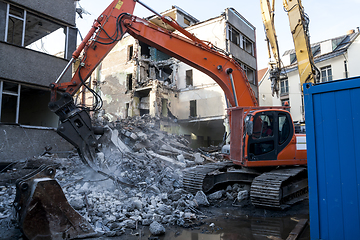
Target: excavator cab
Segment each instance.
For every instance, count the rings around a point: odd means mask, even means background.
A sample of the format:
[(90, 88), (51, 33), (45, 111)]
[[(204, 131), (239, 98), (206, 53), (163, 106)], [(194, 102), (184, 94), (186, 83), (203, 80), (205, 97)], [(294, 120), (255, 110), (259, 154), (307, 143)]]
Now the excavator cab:
[[(291, 166), (306, 164), (306, 158), (302, 152), (297, 151), (297, 136), (295, 132), (293, 123), (288, 107), (239, 107), (229, 109), (232, 121), (231, 126), (230, 154), (230, 158), (235, 164), (249, 167)], [(236, 136), (244, 136), (240, 138)]]
[(288, 144), (292, 138), (293, 134), (293, 127), (291, 118), (289, 112), (285, 111), (275, 111), (271, 110), (269, 111), (260, 111), (253, 115), (248, 121), (253, 121), (253, 130), (250, 134), (247, 139), (247, 151), (248, 161), (271, 160), (277, 160), (278, 155)]

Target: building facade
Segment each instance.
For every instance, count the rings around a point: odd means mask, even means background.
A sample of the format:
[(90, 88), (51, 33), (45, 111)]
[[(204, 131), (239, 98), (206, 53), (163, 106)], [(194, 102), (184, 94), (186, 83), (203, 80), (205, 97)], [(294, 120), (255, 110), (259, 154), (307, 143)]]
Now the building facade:
[[(360, 60), (360, 35), (359, 31), (351, 30), (345, 35), (312, 44), (312, 51), (315, 64), (320, 71), (320, 83), (352, 77), (359, 76), (360, 72), (359, 64)], [(268, 72), (263, 76), (259, 83), (259, 100), (260, 106), (280, 106), (287, 102), (289, 103), (292, 116), (294, 121), (301, 122), (305, 121), (303, 98), (297, 66), (295, 51), (294, 49), (285, 52), (282, 57), (282, 61), (285, 67), (284, 71), (288, 77), (280, 82), (280, 94), (279, 98), (271, 96), (271, 84), (270, 84)]]
[[(14, 123), (23, 125), (42, 126), (50, 127), (57, 126), (57, 116), (49, 111), (47, 105), (50, 99), (49, 90), (49, 84), (55, 81), (66, 65), (76, 47), (76, 37), (77, 31), (75, 27), (75, 4), (73, 0), (58, 1), (52, 0), (33, 1), (7, 0), (0, 0), (0, 51), (1, 55), (0, 68), (0, 122), (5, 123)], [(62, 56), (56, 56), (54, 51), (63, 52)], [(71, 79), (71, 71), (64, 78)]]
[[(126, 36), (118, 43), (92, 75), (92, 87), (98, 91), (104, 100), (103, 111), (100, 115), (110, 121), (115, 121), (124, 118), (148, 114), (166, 119), (161, 125), (163, 130), (188, 137), (193, 147), (215, 145), (222, 142), (225, 129), (227, 103), (222, 89), (208, 76), (178, 60), (169, 56), (146, 44), (137, 40), (130, 36)], [(257, 95), (257, 76), (255, 28), (234, 9), (228, 8), (220, 16), (201, 22), (178, 7), (174, 7), (161, 15), (170, 16), (189, 32), (195, 34), (199, 39), (211, 42), (215, 46), (231, 54), (243, 67), (254, 91)], [(147, 19), (160, 26), (164, 25), (157, 16), (152, 16)], [(165, 26), (169, 30), (173, 30), (169, 26)]]
[[(60, 150), (61, 146), (69, 147), (65, 141), (59, 137), (53, 129), (57, 126), (58, 117), (47, 108), (50, 100), (50, 83), (55, 82), (66, 65), (76, 47), (75, 6), (74, 0), (65, 0), (61, 1), (51, 0), (26, 1), (16, 0), (0, 0), (0, 132), (0, 161), (17, 160), (32, 156), (40, 155), (46, 149)], [(64, 76), (66, 80), (71, 80), (71, 71)], [(60, 55), (55, 54), (62, 51)]]

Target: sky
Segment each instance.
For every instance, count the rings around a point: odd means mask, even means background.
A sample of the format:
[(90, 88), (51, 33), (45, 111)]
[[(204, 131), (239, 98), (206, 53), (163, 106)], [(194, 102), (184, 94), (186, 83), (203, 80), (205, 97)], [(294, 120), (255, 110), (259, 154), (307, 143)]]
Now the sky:
[[(264, 30), (261, 17), (260, 4), (259, 0), (254, 1), (250, 0), (185, 0), (142, 0), (142, 2), (150, 7), (157, 12), (160, 13), (169, 9), (174, 5), (179, 7), (200, 21), (204, 21), (220, 15), (226, 8), (231, 7), (235, 9), (249, 21), (256, 29), (256, 41), (258, 65), (258, 69), (266, 68), (268, 63), (268, 54)], [(360, 0), (344, 0), (340, 1), (330, 0), (303, 0), (302, 4), (310, 19), (310, 42), (313, 43), (340, 36), (345, 35), (347, 31), (352, 29), (356, 30), (360, 25), (360, 17), (359, 13), (360, 5)], [(93, 22), (113, 0), (80, 0), (78, 4), (90, 14), (84, 14), (82, 20), (77, 14), (76, 23), (82, 35), (85, 36), (90, 29)], [(281, 55), (287, 50), (294, 48), (287, 15), (283, 8), (282, 0), (275, 3), (275, 25)], [(139, 17), (146, 17), (154, 14), (139, 4), (136, 4), (134, 14)]]

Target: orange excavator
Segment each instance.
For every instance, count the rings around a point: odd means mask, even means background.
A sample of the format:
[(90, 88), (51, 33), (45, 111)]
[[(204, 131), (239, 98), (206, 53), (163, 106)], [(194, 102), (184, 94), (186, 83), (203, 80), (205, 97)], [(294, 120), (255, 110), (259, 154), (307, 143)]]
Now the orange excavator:
[[(257, 101), (244, 72), (236, 60), (210, 43), (201, 40), (181, 27), (170, 17), (160, 15), (138, 0), (114, 0), (95, 21), (91, 29), (74, 53), (72, 58), (58, 79), (51, 86), (51, 101), (48, 107), (59, 116), (60, 122), (57, 132), (78, 149), (82, 161), (97, 171), (96, 151), (99, 146), (96, 134), (102, 134), (101, 130), (92, 126), (88, 109), (80, 108), (74, 104), (73, 96), (81, 86), (86, 86), (86, 80), (110, 51), (126, 33), (143, 42), (201, 71), (211, 77), (223, 89), (229, 104), (228, 112), (231, 130), (229, 161), (203, 165), (199, 167), (184, 169), (183, 187), (192, 193), (199, 190), (210, 191), (216, 184), (232, 181), (240, 181), (251, 184), (251, 200), (254, 205), (283, 208), (306, 197), (307, 189), (307, 174), (305, 166), (307, 165), (305, 135), (296, 135), (291, 115), (286, 107), (259, 107)], [(49, 184), (57, 185), (53, 182), (54, 169), (43, 168), (36, 173), (21, 179), (17, 182), (17, 194), (14, 205), (19, 215), (20, 225), (28, 239), (34, 239), (38, 236), (64, 236), (64, 238), (73, 238), (94, 233), (79, 216), (73, 217), (74, 211), (63, 198), (50, 199), (41, 202), (42, 197), (49, 194), (40, 191), (45, 188), (48, 190), (53, 189)], [(139, 3), (160, 17), (163, 22), (170, 25), (183, 35), (181, 36), (132, 15), (136, 3)], [(59, 83), (63, 75), (76, 60), (80, 61), (78, 68), (70, 81)], [(40, 215), (46, 219), (43, 232), (32, 227)], [(220, 174), (210, 174), (216, 170), (228, 169), (235, 166), (234, 171), (220, 171)], [(63, 228), (55, 227), (61, 222), (67, 222), (66, 232)], [(61, 195), (61, 189), (57, 189), (57, 194)], [(54, 205), (51, 200), (60, 201)]]

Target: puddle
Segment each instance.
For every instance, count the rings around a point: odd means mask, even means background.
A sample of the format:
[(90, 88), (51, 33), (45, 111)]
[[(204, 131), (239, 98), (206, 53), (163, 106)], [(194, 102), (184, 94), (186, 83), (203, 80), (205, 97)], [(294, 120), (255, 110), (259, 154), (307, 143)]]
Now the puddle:
[[(110, 239), (147, 240), (151, 239), (156, 240), (236, 240), (240, 239), (253, 240), (268, 240), (270, 239), (275, 240), (286, 239), (291, 231), (293, 230), (297, 223), (297, 220), (306, 218), (307, 220), (309, 215), (295, 215), (297, 216), (277, 217), (248, 217), (244, 216), (238, 217), (220, 217), (213, 219), (204, 219), (202, 225), (186, 229), (185, 228), (177, 227), (167, 228), (166, 234), (158, 237), (151, 236), (147, 228), (143, 228), (141, 235), (135, 236), (130, 235), (111, 238), (105, 238)], [(298, 239), (303, 240), (310, 239), (310, 231), (308, 225)], [(210, 224), (214, 224), (213, 228)]]

